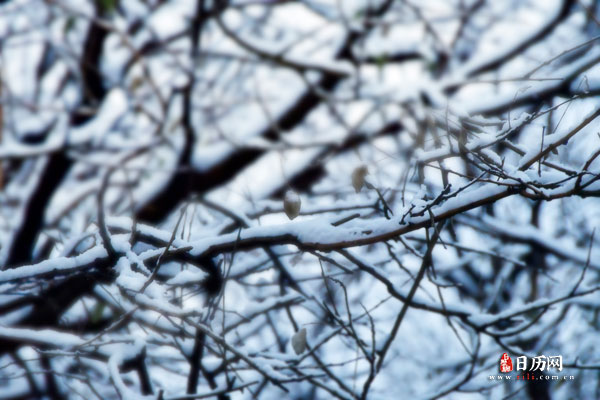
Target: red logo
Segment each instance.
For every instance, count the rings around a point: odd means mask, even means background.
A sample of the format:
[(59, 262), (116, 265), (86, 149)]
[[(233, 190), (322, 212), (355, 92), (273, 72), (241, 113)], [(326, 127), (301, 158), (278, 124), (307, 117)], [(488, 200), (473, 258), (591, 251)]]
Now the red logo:
[(512, 359), (510, 357), (507, 353), (503, 353), (503, 354), (500, 361), (500, 372), (505, 373), (511, 372), (513, 369)]

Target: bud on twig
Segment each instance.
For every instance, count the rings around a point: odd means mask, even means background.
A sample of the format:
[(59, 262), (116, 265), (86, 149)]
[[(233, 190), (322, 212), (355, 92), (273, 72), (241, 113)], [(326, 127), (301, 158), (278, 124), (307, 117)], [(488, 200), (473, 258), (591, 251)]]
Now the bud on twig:
[(299, 215), (301, 204), (300, 198), (297, 193), (292, 190), (288, 190), (285, 195), (284, 200), (284, 210), (289, 219), (292, 220)]
[(352, 184), (357, 194), (361, 190), (365, 183), (365, 178), (368, 173), (368, 170), (366, 165), (360, 165), (360, 166), (356, 168), (353, 172), (351, 177), (352, 181)]
[(293, 348), (296, 354), (298, 355), (302, 353), (306, 350), (307, 338), (307, 333), (306, 328), (302, 328), (292, 336), (291, 343)]

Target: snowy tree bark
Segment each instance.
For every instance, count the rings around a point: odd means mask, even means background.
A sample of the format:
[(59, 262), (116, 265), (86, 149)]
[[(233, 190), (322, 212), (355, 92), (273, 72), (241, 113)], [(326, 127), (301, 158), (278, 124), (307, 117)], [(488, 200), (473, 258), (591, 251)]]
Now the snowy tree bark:
[[(595, 0), (531, 0), (526, 2), (481, 0), (321, 1), (217, 0), (8, 0), (0, 2), (0, 399), (53, 398), (114, 399), (276, 399), (514, 398), (559, 399), (600, 397), (598, 331), (600, 262), (596, 230), (600, 222), (600, 100), (600, 11)], [(510, 357), (512, 372), (499, 371), (504, 352)]]

